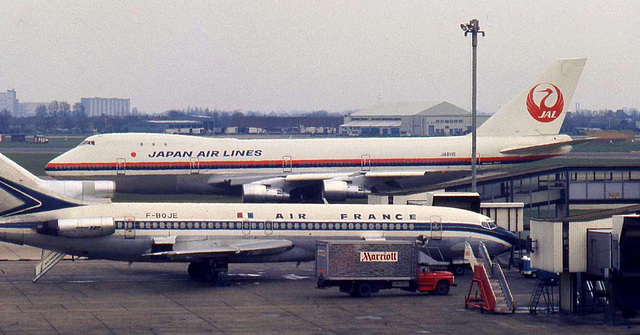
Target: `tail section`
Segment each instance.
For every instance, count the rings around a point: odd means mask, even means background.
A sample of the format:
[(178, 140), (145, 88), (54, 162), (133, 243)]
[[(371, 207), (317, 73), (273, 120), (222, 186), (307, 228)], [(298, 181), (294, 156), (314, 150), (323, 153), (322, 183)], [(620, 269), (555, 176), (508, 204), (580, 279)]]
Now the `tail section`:
[(38, 183), (39, 179), (28, 171), (9, 159), (0, 153), (0, 216), (7, 216), (52, 210), (81, 205), (84, 203), (54, 193), (43, 187)]
[(481, 125), (477, 131), (477, 136), (506, 136), (555, 135), (559, 132), (566, 115), (566, 108), (570, 103), (579, 79), (586, 62), (584, 59), (561, 59), (557, 61), (541, 75), (529, 86), (522, 91), (518, 95)]

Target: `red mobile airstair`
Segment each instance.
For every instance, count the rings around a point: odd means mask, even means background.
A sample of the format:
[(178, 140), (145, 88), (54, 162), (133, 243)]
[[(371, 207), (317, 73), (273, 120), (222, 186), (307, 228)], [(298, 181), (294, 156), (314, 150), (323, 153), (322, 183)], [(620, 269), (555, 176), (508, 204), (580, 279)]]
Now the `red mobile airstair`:
[(473, 272), (473, 277), (468, 294), (465, 298), (465, 308), (472, 307), (479, 308), (481, 312), (488, 311), (496, 313), (515, 313), (516, 307), (511, 292), (503, 272), (499, 264), (492, 262), (485, 246), (481, 241), (479, 245), (479, 255), (477, 259), (469, 243), (465, 241), (465, 260), (470, 262)]

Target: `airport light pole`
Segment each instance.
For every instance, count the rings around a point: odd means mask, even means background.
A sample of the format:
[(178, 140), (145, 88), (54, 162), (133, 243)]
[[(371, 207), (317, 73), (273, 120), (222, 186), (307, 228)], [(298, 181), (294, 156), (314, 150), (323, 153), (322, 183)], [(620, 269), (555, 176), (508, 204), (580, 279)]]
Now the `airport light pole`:
[(472, 155), (471, 159), (472, 175), (472, 192), (477, 192), (477, 188), (476, 177), (477, 173), (476, 160), (477, 155), (476, 142), (476, 131), (477, 127), (476, 118), (476, 106), (477, 84), (477, 36), (479, 32), (483, 36), (485, 36), (485, 32), (480, 30), (479, 26), (479, 22), (477, 19), (473, 19), (467, 24), (461, 24), (460, 27), (464, 32), (465, 38), (468, 34), (472, 35), (472, 89)]

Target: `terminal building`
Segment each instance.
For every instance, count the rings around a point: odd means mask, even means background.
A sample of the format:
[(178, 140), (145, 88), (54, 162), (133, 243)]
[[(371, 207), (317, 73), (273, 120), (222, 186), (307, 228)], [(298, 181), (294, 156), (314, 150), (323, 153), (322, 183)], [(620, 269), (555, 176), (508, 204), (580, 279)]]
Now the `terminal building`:
[[(481, 212), (494, 218), (499, 225), (517, 233), (519, 240), (517, 249), (530, 253), (530, 264), (532, 268), (558, 275), (558, 282), (541, 281), (532, 298), (546, 295), (547, 304), (554, 303), (552, 286), (559, 282), (558, 296), (560, 310), (573, 313), (604, 313), (604, 322), (611, 323), (615, 318), (615, 310), (620, 310), (625, 318), (634, 317), (640, 310), (640, 254), (640, 189), (640, 165), (632, 161), (627, 164), (592, 164), (568, 164), (535, 168), (528, 170), (481, 175), (478, 179), (477, 188), (482, 204)], [(428, 200), (428, 193), (413, 194), (369, 195), (369, 203), (420, 204)], [(471, 188), (469, 177), (462, 180), (436, 185), (430, 188), (449, 192), (469, 192)], [(500, 224), (501, 219), (490, 212), (508, 204), (514, 213), (506, 212), (506, 218), (518, 218), (516, 230)], [(530, 312), (536, 308), (529, 305)], [(528, 246), (523, 248), (526, 239)]]
[(84, 107), (85, 112), (90, 117), (103, 116), (113, 116), (122, 117), (131, 115), (130, 104), (130, 99), (108, 98), (102, 98), (97, 97), (93, 98), (81, 98), (81, 103)]
[[(354, 113), (346, 117), (340, 128), (340, 134), (352, 136), (440, 136), (461, 135), (471, 131), (472, 122), (471, 113), (446, 101), (437, 102), (381, 102), (376, 105)], [(479, 126), (490, 116), (480, 115), (476, 118)]]

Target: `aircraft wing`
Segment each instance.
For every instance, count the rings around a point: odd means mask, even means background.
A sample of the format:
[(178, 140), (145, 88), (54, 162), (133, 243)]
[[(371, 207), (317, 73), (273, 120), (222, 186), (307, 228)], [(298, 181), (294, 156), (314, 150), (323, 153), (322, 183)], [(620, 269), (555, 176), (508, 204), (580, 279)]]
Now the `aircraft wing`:
[(566, 146), (571, 146), (577, 144), (587, 142), (596, 139), (595, 137), (588, 137), (590, 138), (577, 139), (566, 141), (533, 145), (508, 148), (500, 150), (500, 153), (507, 154), (520, 155), (535, 154), (543, 152), (548, 152), (554, 149), (559, 149)]
[(403, 170), (397, 171), (393, 170), (385, 171), (370, 171), (365, 173), (364, 176), (367, 178), (402, 178), (421, 177), (426, 176), (432, 174), (444, 174), (450, 172), (454, 172), (469, 171), (472, 169), (467, 166), (462, 166), (458, 167), (445, 167), (429, 169), (415, 170), (408, 170), (410, 171)]
[(254, 174), (222, 175), (211, 176), (208, 181), (209, 184), (213, 184), (228, 183), (232, 186), (237, 186), (249, 183), (258, 182), (267, 184), (276, 181), (296, 182), (309, 181), (318, 181), (327, 179), (344, 178), (358, 174), (358, 172), (345, 173), (343, 172), (335, 173), (330, 172), (326, 173), (311, 173), (281, 174), (259, 175)]
[(353, 177), (362, 176), (366, 178), (402, 178), (421, 177), (430, 174), (463, 171), (470, 171), (470, 167), (460, 166), (462, 167), (445, 167), (429, 169), (411, 170), (391, 170), (361, 171), (346, 173), (319, 173), (297, 174), (293, 174), (285, 176), (285, 181), (289, 182), (304, 181), (317, 181), (333, 179), (342, 180), (346, 180)]
[(462, 167), (443, 167), (430, 169), (410, 170), (387, 170), (342, 172), (310, 173), (302, 173), (274, 175), (226, 175), (212, 176), (208, 181), (209, 184), (214, 184), (229, 183), (230, 186), (238, 186), (249, 183), (266, 184), (310, 182), (319, 182), (325, 180), (348, 180), (355, 177), (376, 178), (385, 178), (389, 179), (402, 178), (420, 177), (432, 174), (437, 174), (449, 172), (453, 172), (470, 171), (470, 167), (460, 166)]
[(249, 183), (280, 177), (282, 175), (272, 174), (268, 175), (266, 174), (262, 175), (254, 174), (223, 174), (221, 175), (213, 175), (208, 179), (207, 183), (211, 185), (222, 184), (229, 184), (229, 186), (238, 186)]
[(177, 236), (173, 245), (172, 250), (147, 253), (143, 256), (166, 257), (175, 259), (204, 258), (208, 258), (235, 255), (258, 256), (275, 254), (287, 251), (294, 246), (293, 242), (287, 240), (277, 239), (244, 239), (240, 238), (234, 239), (222, 239), (218, 237), (208, 236)]
[(394, 170), (360, 171), (348, 173), (314, 173), (292, 174), (286, 176), (284, 180), (288, 182), (313, 181), (318, 181), (334, 179), (337, 180), (347, 180), (355, 177), (376, 178), (402, 178), (421, 177), (430, 174), (463, 171), (470, 171), (470, 167), (446, 167), (430, 169), (410, 170)]

